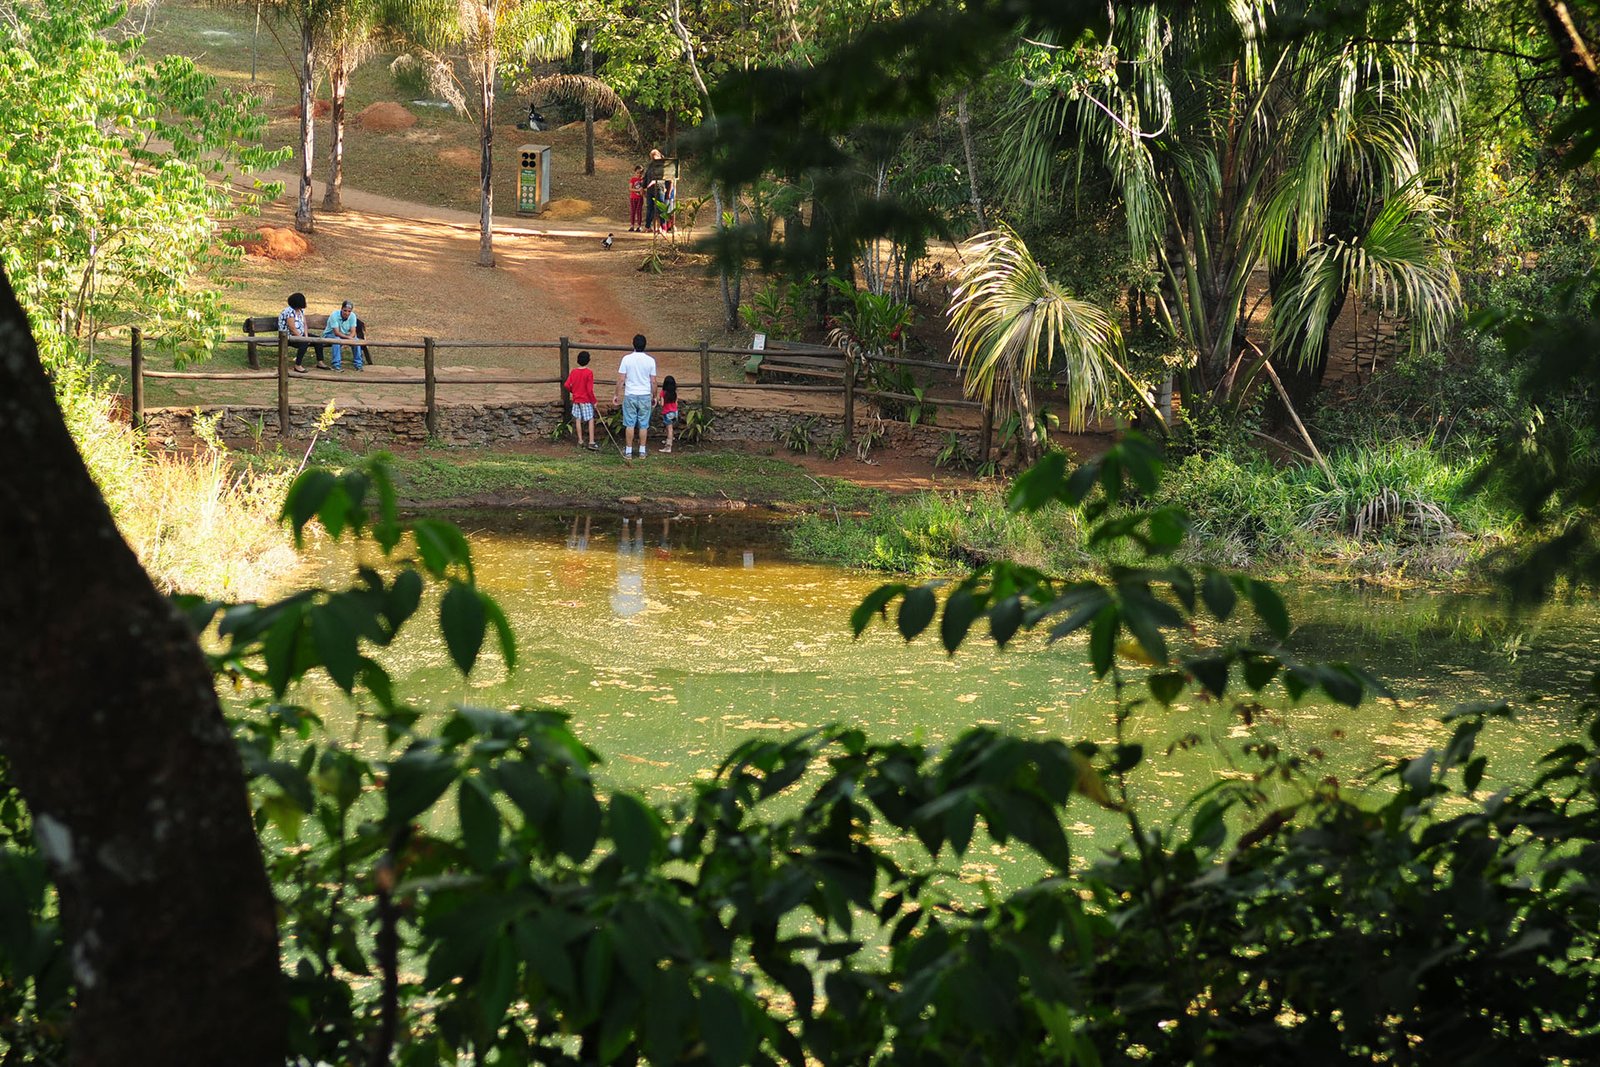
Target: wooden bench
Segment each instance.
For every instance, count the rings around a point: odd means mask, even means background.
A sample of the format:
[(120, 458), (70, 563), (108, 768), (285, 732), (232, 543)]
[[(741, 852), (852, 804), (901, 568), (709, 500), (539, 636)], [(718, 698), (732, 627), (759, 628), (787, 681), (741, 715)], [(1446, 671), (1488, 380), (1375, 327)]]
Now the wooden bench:
[[(269, 343), (275, 346), (278, 332), (278, 315), (271, 315), (247, 317), (243, 323), (243, 333), (249, 337), (261, 336), (268, 339), (261, 343)], [(306, 313), (304, 317), (306, 329), (310, 342), (328, 345), (336, 342), (334, 338), (323, 339), (321, 335), (327, 324), (329, 315)], [(247, 344), (247, 364), (253, 368), (259, 367), (258, 342), (252, 341)], [(372, 357), (372, 349), (364, 347), (364, 363), (371, 365), (375, 362)]]
[(769, 342), (764, 351), (758, 352), (745, 363), (746, 382), (758, 382), (764, 374), (774, 380), (789, 376), (819, 378), (843, 381), (845, 377), (844, 353), (830, 346), (785, 341)]

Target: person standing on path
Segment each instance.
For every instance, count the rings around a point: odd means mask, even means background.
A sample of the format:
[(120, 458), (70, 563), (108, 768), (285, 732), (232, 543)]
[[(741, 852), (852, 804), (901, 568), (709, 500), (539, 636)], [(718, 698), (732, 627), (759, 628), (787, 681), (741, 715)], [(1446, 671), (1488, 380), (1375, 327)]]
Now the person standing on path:
[(636, 165), (633, 173), (629, 180), (630, 223), (629, 232), (638, 232), (643, 230), (644, 199), (644, 190), (643, 165)]
[(634, 455), (636, 429), (638, 456), (642, 458), (646, 455), (648, 429), (653, 400), (656, 389), (657, 362), (644, 351), (647, 342), (644, 335), (638, 334), (633, 337), (633, 351), (623, 357), (619, 365), (612, 406), (622, 405), (625, 448), (624, 457), (630, 460)]
[(665, 161), (660, 150), (652, 148), (643, 173), (645, 202), (645, 214), (644, 229), (649, 232), (654, 232), (660, 221), (657, 200), (664, 196)]

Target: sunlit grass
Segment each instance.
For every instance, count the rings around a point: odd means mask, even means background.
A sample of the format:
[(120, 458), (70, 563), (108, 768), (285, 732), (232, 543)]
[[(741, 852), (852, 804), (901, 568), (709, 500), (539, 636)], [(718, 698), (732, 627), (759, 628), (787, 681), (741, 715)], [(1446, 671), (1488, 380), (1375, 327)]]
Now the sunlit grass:
[(62, 403), (72, 434), (124, 537), (159, 588), (223, 599), (250, 599), (264, 595), (297, 563), (286, 532), (276, 519), (293, 473), (286, 463), (253, 468), (235, 463), (233, 455), (220, 448), (205, 448), (191, 455), (152, 455), (113, 410), (108, 396), (68, 395)]

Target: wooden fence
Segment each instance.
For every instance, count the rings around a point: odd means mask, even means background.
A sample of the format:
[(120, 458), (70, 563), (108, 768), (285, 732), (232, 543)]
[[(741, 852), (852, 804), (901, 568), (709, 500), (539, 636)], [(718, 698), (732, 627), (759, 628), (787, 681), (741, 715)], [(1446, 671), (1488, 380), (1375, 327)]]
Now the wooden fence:
[[(423, 386), (426, 430), (437, 433), (439, 387), (498, 385), (556, 386), (563, 412), (570, 407), (570, 396), (563, 386), (570, 370), (572, 349), (627, 353), (631, 346), (575, 342), (565, 336), (553, 341), (447, 340), (426, 337), (419, 341), (360, 341), (360, 348), (422, 351), (422, 376), (375, 376), (361, 380), (362, 386)], [(778, 354), (771, 350), (711, 347), (707, 341), (694, 348), (651, 348), (653, 354), (699, 355), (700, 406), (711, 410), (714, 391), (751, 390), (800, 394), (836, 394), (842, 397), (843, 426), (847, 445), (854, 442), (855, 405), (857, 398), (898, 401), (904, 403), (930, 402), (942, 407), (974, 409), (981, 412), (981, 456), (988, 457), (992, 445), (994, 406), (963, 398), (928, 398), (859, 386), (855, 362), (845, 358), (843, 383), (815, 385), (782, 383), (714, 382), (711, 377), (711, 355), (745, 357)], [(172, 371), (148, 369), (144, 364), (142, 330), (131, 329), (131, 419), (136, 428), (144, 426), (144, 379), (234, 381), (276, 381), (279, 434), (288, 435), (291, 380), (347, 380), (313, 372), (302, 375), (290, 375), (290, 337), (282, 331), (276, 336), (276, 369), (259, 370), (259, 348), (263, 343), (261, 335), (229, 336), (222, 343), (246, 345), (250, 369), (238, 371)], [(441, 377), (438, 372), (438, 353), (444, 350), (485, 349), (558, 350), (560, 376)], [(893, 357), (874, 357), (870, 362), (951, 372), (948, 363)], [(328, 338), (311, 338), (312, 343), (329, 344)]]

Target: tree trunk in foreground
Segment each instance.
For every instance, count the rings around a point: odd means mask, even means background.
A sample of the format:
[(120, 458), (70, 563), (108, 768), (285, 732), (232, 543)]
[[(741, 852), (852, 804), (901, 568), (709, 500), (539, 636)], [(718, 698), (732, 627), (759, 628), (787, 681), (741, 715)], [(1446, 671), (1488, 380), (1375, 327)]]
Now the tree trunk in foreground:
[(306, 18), (301, 25), (302, 64), (300, 74), (301, 117), (299, 154), (300, 174), (298, 198), (296, 212), (296, 228), (299, 233), (314, 233), (312, 170), (314, 143), (314, 43), (312, 23)]
[(19, 460), (0, 467), (0, 749), (34, 820), (35, 836), (56, 885), (77, 997), (68, 1040), (71, 1064), (284, 1064), (287, 1050), (273, 898), (251, 822), (239, 757), (217, 703), (210, 674), (187, 624), (156, 590), (119, 533), (60, 416), (21, 307), (0, 277), (0, 433), (13, 443)]

